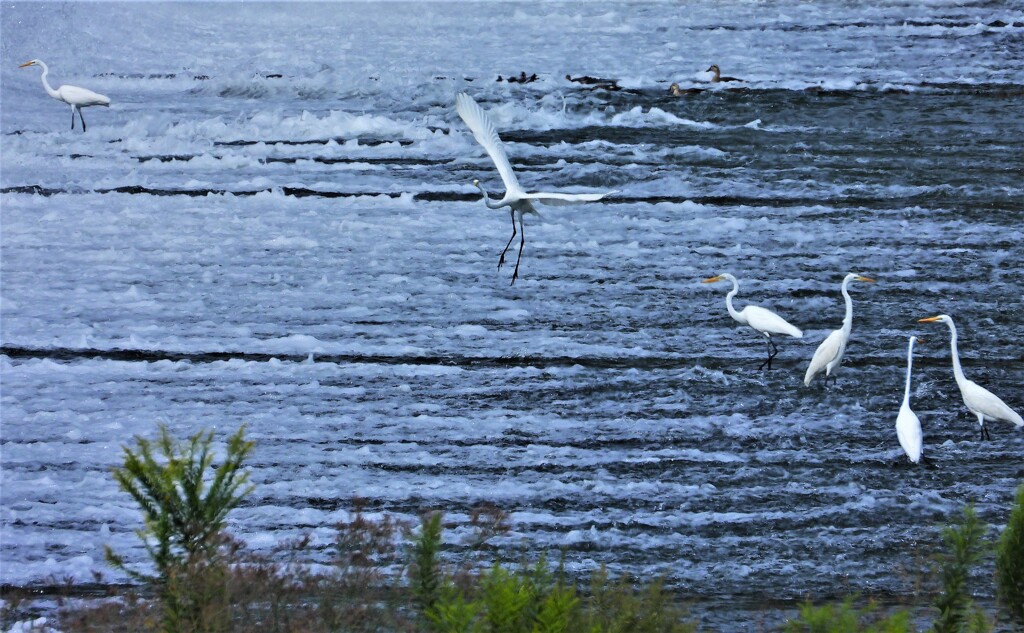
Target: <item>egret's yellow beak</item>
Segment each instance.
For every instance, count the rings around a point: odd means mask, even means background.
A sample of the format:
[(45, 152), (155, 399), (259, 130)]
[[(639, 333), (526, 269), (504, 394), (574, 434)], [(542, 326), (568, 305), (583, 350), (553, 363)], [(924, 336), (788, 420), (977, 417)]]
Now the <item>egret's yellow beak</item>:
[(34, 64), (34, 61), (29, 61), (19, 65), (19, 68), (23, 68)]
[(918, 337), (917, 339), (917, 343), (922, 343), (926, 342), (926, 339), (924, 338)]
[(920, 323), (925, 323), (936, 322), (940, 320), (942, 316), (933, 316), (935, 317), (931, 317), (920, 319), (917, 321)]
[(721, 275), (713, 277), (704, 280), (700, 283), (709, 283), (716, 282), (722, 279)]
[(854, 279), (860, 281), (873, 283), (877, 281), (875, 279), (863, 276), (858, 276)]

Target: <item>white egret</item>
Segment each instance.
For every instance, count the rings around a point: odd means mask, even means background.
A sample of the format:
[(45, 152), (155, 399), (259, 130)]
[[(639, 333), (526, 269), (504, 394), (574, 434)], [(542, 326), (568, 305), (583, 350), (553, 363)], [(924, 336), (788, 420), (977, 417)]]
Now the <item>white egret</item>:
[(493, 209), (509, 207), (512, 221), (513, 231), (509, 241), (499, 258), (498, 269), (504, 264), (505, 255), (517, 233), (516, 220), (518, 216), (521, 241), (517, 261), (511, 284), (517, 279), (525, 239), (523, 223), (523, 215), (531, 213), (538, 214), (533, 205), (533, 201), (556, 206), (596, 201), (615, 192), (599, 193), (577, 193), (527, 192), (521, 188), (493, 124), (483, 109), (467, 93), (460, 93), (456, 99), (456, 111), (470, 129), (478, 143), (484, 148), (494, 163), (501, 177), (506, 189), (504, 197), (492, 202), (479, 180), (473, 179), (473, 185), (480, 189), (487, 207)]
[(726, 306), (731, 317), (741, 324), (748, 325), (765, 337), (768, 347), (768, 358), (757, 369), (762, 369), (766, 365), (770, 371), (772, 359), (778, 354), (778, 349), (771, 337), (774, 334), (785, 334), (795, 338), (802, 338), (802, 331), (789, 323), (784, 319), (770, 310), (754, 305), (747, 305), (741, 311), (736, 311), (732, 302), (734, 296), (738, 293), (739, 287), (737, 279), (729, 273), (725, 273), (703, 280), (702, 283), (711, 283), (723, 280), (729, 280), (732, 284), (732, 289), (726, 296)]
[(818, 347), (805, 374), (804, 382), (807, 387), (816, 375), (825, 370), (826, 375), (824, 380), (826, 384), (829, 377), (835, 378), (834, 374), (839, 370), (852, 329), (852, 300), (848, 292), (848, 286), (851, 281), (875, 282), (874, 279), (850, 273), (843, 280), (841, 290), (845, 300), (846, 312), (841, 328), (833, 331)]
[(71, 105), (72, 121), (72, 130), (74, 130), (75, 115), (77, 111), (82, 124), (82, 130), (86, 132), (86, 125), (80, 109), (91, 106), (102, 106), (109, 107), (110, 99), (105, 96), (84, 88), (70, 85), (62, 85), (55, 90), (50, 85), (47, 79), (48, 67), (44, 62), (38, 59), (34, 59), (18, 66), (22, 68), (32, 66), (38, 66), (42, 67), (41, 80), (47, 93), (53, 98)]
[(941, 322), (948, 324), (951, 334), (951, 340), (950, 344), (954, 377), (960, 389), (963, 400), (968, 409), (978, 418), (982, 439), (989, 439), (989, 433), (984, 420), (989, 420), (1010, 422), (1019, 427), (1024, 426), (1024, 419), (1007, 405), (999, 398), (986, 389), (965, 377), (960, 362), (957, 345), (957, 330), (951, 317), (945, 314), (918, 320), (922, 323)]
[(919, 463), (922, 451), (922, 432), (919, 418), (910, 407), (911, 378), (913, 351), (915, 343), (924, 340), (914, 336), (910, 336), (908, 345), (906, 381), (904, 397), (897, 418), (895, 426), (899, 442), (911, 462)]

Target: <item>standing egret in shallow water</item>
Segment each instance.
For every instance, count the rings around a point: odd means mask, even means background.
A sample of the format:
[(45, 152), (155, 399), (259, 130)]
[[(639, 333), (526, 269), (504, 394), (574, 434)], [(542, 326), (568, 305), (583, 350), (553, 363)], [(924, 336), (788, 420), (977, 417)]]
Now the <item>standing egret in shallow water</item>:
[(523, 215), (530, 213), (537, 214), (533, 201), (556, 206), (596, 201), (615, 192), (599, 193), (580, 193), (576, 194), (541, 192), (527, 192), (522, 189), (507, 157), (500, 139), (490, 119), (481, 107), (467, 93), (460, 93), (456, 99), (456, 111), (470, 129), (478, 143), (485, 149), (497, 168), (506, 189), (504, 197), (499, 200), (492, 202), (487, 193), (478, 180), (473, 180), (473, 184), (482, 192), (484, 201), (487, 207), (494, 209), (510, 207), (513, 231), (509, 241), (499, 258), (498, 269), (504, 264), (505, 255), (517, 233), (516, 222), (518, 217), (521, 241), (515, 269), (511, 283), (518, 279), (518, 272), (525, 240), (523, 221)]
[(706, 279), (701, 283), (711, 283), (726, 279), (731, 282), (733, 287), (726, 297), (726, 306), (731, 317), (740, 324), (748, 325), (765, 337), (768, 347), (768, 358), (757, 369), (762, 369), (766, 365), (770, 371), (772, 359), (778, 354), (778, 349), (771, 337), (772, 334), (785, 334), (795, 338), (802, 338), (802, 331), (789, 323), (784, 319), (770, 310), (754, 305), (748, 305), (738, 312), (733, 306), (732, 299), (737, 294), (739, 287), (737, 279), (729, 273), (725, 273)]
[(942, 322), (947, 324), (951, 333), (951, 339), (950, 343), (953, 369), (955, 379), (960, 389), (963, 400), (968, 409), (978, 417), (982, 439), (990, 439), (988, 430), (985, 423), (986, 419), (1009, 422), (1019, 427), (1024, 426), (1024, 419), (1007, 405), (999, 398), (986, 389), (966, 378), (961, 367), (957, 345), (957, 330), (951, 317), (945, 314), (932, 317), (920, 319), (920, 323)]
[(805, 385), (809, 386), (814, 377), (823, 371), (826, 373), (825, 380), (826, 385), (829, 377), (835, 378), (834, 374), (839, 370), (852, 329), (852, 300), (848, 292), (848, 286), (851, 281), (875, 282), (874, 279), (850, 273), (843, 280), (841, 290), (845, 300), (846, 312), (841, 328), (833, 331), (818, 347), (805, 374), (804, 381)]
[(68, 85), (62, 85), (54, 90), (47, 81), (48, 67), (43, 61), (35, 59), (18, 66), (22, 68), (35, 65), (42, 67), (41, 80), (47, 93), (53, 98), (71, 105), (72, 121), (71, 129), (74, 130), (75, 116), (77, 111), (82, 124), (82, 130), (86, 132), (86, 125), (80, 109), (91, 106), (102, 106), (109, 107), (110, 99), (105, 96), (84, 88)]
[(922, 432), (919, 418), (910, 407), (910, 396), (913, 349), (916, 341), (924, 341), (915, 336), (911, 336), (908, 343), (906, 382), (904, 397), (897, 418), (895, 426), (899, 442), (911, 462), (917, 463), (921, 460), (922, 446)]

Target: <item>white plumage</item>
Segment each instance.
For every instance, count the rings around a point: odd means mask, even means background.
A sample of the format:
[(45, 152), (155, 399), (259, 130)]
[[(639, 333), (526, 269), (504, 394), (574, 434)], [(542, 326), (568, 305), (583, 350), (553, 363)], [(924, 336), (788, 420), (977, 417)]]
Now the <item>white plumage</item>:
[(967, 407), (978, 419), (982, 439), (989, 439), (989, 433), (985, 423), (986, 419), (996, 421), (1010, 422), (1019, 427), (1024, 426), (1024, 419), (990, 391), (965, 377), (960, 362), (957, 344), (957, 330), (952, 318), (945, 314), (918, 320), (923, 323), (936, 322), (942, 322), (948, 325), (951, 335), (950, 343), (953, 369), (955, 379), (960, 389), (963, 400)]
[(86, 131), (86, 124), (82, 115), (81, 109), (85, 107), (96, 106), (110, 107), (110, 98), (82, 87), (67, 85), (62, 85), (56, 89), (52, 88), (48, 82), (48, 67), (42, 60), (34, 59), (20, 65), (19, 67), (38, 66), (42, 67), (41, 80), (48, 95), (71, 106), (72, 116), (72, 130), (74, 129), (75, 113), (79, 115), (82, 125), (83, 132)]
[(768, 347), (768, 358), (759, 368), (766, 366), (771, 370), (771, 361), (777, 355), (778, 350), (771, 338), (772, 334), (784, 334), (796, 338), (802, 338), (803, 334), (801, 330), (770, 310), (754, 305), (748, 305), (738, 312), (734, 307), (732, 301), (734, 296), (738, 293), (739, 287), (737, 279), (729, 273), (724, 273), (717, 276), (703, 280), (703, 283), (711, 283), (726, 279), (734, 285), (726, 297), (726, 306), (731, 317), (736, 321), (752, 328), (765, 337)]
[(912, 463), (919, 463), (922, 452), (923, 436), (919, 418), (912, 410), (910, 406), (910, 395), (913, 351), (914, 345), (919, 339), (915, 336), (911, 336), (908, 344), (906, 382), (904, 397), (897, 418), (895, 426), (899, 443)]
[(506, 189), (505, 194), (500, 200), (492, 202), (487, 193), (478, 180), (473, 180), (473, 184), (482, 192), (484, 201), (489, 208), (496, 209), (509, 206), (513, 228), (512, 236), (499, 258), (498, 269), (504, 264), (504, 257), (514, 238), (517, 234), (516, 221), (518, 217), (521, 242), (516, 266), (512, 279), (513, 284), (518, 277), (518, 271), (525, 239), (523, 231), (523, 214), (537, 213), (533, 205), (534, 201), (553, 206), (558, 206), (596, 201), (615, 192), (590, 193), (527, 192), (522, 189), (511, 166), (501, 141), (489, 117), (474, 99), (465, 93), (460, 93), (456, 99), (456, 110), (473, 134), (478, 143), (484, 148), (496, 166)]
[(841, 328), (830, 333), (817, 349), (805, 374), (804, 385), (809, 386), (814, 377), (823, 371), (826, 373), (825, 380), (827, 382), (828, 377), (833, 377), (840, 367), (852, 329), (852, 300), (848, 292), (848, 286), (851, 281), (875, 282), (870, 278), (850, 273), (843, 280), (841, 290), (845, 300), (846, 312)]

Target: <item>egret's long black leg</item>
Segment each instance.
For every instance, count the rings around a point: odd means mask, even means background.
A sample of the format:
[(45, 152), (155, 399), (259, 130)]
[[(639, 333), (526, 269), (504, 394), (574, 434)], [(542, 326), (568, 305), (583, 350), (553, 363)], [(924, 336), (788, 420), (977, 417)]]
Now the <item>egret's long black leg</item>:
[(778, 349), (770, 337), (766, 335), (766, 345), (768, 357), (759, 367), (759, 370), (767, 366), (768, 371), (772, 369), (772, 361), (778, 353)]
[(523, 222), (521, 217), (520, 222), (519, 231), (521, 238), (521, 242), (517, 259), (517, 261), (513, 276), (510, 285), (514, 284), (515, 281), (518, 277), (518, 272), (522, 254), (525, 242), (525, 231)]
[(766, 336), (766, 341), (767, 359), (760, 364), (758, 368), (761, 371), (766, 365), (769, 370), (771, 369), (771, 361), (773, 357), (771, 351), (770, 344), (770, 340)]
[(72, 116), (71, 119), (72, 119), (71, 124), (71, 128), (72, 132), (74, 130), (75, 118), (76, 108), (72, 106), (71, 111)]
[(79, 108), (78, 111), (79, 117), (81, 121), (82, 125), (83, 132), (87, 131), (86, 130), (86, 124), (84, 120), (84, 116), (82, 114), (82, 109)]
[(505, 259), (505, 255), (513, 240), (517, 233), (516, 229), (515, 218), (515, 211), (514, 208), (511, 212), (512, 227), (513, 229), (512, 234), (505, 248), (502, 252), (500, 258), (499, 257), (498, 269), (500, 269), (504, 263)]
[(990, 440), (990, 437), (987, 425), (985, 423), (983, 417), (979, 416), (981, 420), (981, 440)]

